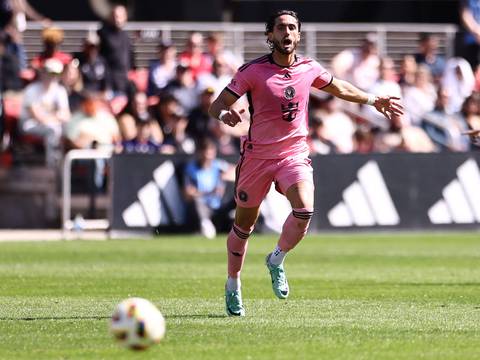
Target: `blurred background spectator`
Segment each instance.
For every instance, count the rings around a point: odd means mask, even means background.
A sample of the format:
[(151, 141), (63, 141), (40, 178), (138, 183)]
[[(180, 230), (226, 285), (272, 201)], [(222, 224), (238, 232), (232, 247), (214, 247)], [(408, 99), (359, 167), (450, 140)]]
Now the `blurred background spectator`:
[(61, 62), (64, 66), (68, 64), (72, 59), (71, 55), (66, 53), (59, 50), (59, 47), (62, 42), (64, 37), (64, 33), (62, 29), (55, 27), (50, 27), (52, 28), (47, 28), (42, 31), (43, 49), (41, 53), (32, 59), (31, 65), (33, 69), (41, 69), (45, 61), (52, 58), (57, 60)]
[(85, 93), (82, 97), (81, 103), (79, 109), (73, 114), (71, 120), (66, 124), (65, 131), (65, 135), (69, 143), (69, 147), (77, 149), (102, 148), (112, 150), (116, 144), (119, 144), (121, 140), (118, 125), (116, 120), (102, 103), (98, 97), (89, 93)]
[(128, 93), (129, 89), (128, 71), (135, 68), (133, 48), (131, 41), (127, 33), (123, 29), (127, 22), (128, 18), (127, 11), (125, 6), (116, 4), (112, 9), (109, 19), (104, 22), (98, 33), (100, 40), (100, 53), (107, 63), (109, 79), (109, 89), (113, 91), (113, 95), (124, 95)]
[(81, 52), (74, 55), (79, 60), (79, 68), (81, 75), (84, 89), (91, 92), (104, 92), (107, 90), (108, 72), (107, 74), (108, 68), (105, 59), (99, 53), (99, 47), (100, 37), (94, 32), (89, 32), (83, 43), (83, 47)]
[(438, 51), (439, 43), (438, 37), (433, 34), (425, 33), (421, 33), (419, 40), (419, 51), (415, 55), (415, 61), (419, 64), (425, 64), (429, 68), (432, 75), (435, 83), (438, 84), (441, 79), (445, 69), (445, 60), (443, 56), (438, 55)]
[(176, 55), (177, 57), (177, 51), (175, 46), (168, 42), (161, 42), (158, 46), (158, 59), (152, 60), (150, 63), (148, 73), (148, 86), (147, 95), (158, 95), (167, 85), (175, 77), (177, 64)]
[(377, 40), (377, 35), (369, 32), (358, 48), (346, 49), (342, 51), (333, 58), (331, 64), (333, 74), (337, 77), (349, 81), (360, 88), (366, 90), (372, 87), (379, 75), (379, 66), (380, 60), (378, 54)]
[(60, 84), (59, 78), (63, 70), (63, 65), (59, 60), (51, 58), (46, 60), (40, 70), (39, 79), (26, 87), (23, 98), (22, 109), (20, 115), (19, 127), (22, 134), (39, 136), (43, 139), (46, 153), (46, 162), (48, 166), (54, 167), (59, 165), (61, 157), (61, 141), (63, 133), (63, 126), (70, 118), (70, 112), (67, 92), (64, 87)]
[(198, 32), (191, 32), (186, 44), (185, 50), (179, 54), (179, 62), (190, 68), (195, 80), (198, 76), (203, 73), (207, 73), (211, 72), (212, 62), (211, 57), (203, 52), (204, 40), (203, 35)]
[(222, 208), (222, 200), (225, 190), (225, 174), (231, 170), (232, 166), (226, 162), (215, 157), (217, 156), (216, 145), (206, 137), (198, 141), (197, 146), (196, 156), (185, 165), (184, 172), (184, 195), (197, 228), (205, 237), (210, 239), (216, 237), (217, 227), (223, 230), (229, 226), (224, 225), (228, 218), (228, 209)]

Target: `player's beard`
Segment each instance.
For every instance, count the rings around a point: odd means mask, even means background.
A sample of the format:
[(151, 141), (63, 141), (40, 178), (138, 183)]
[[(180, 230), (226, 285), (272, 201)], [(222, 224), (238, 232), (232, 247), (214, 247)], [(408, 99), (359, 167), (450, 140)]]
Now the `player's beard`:
[(298, 44), (298, 41), (293, 40), (289, 49), (285, 49), (285, 48), (283, 44), (283, 40), (278, 40), (274, 39), (272, 43), (273, 43), (273, 49), (284, 55), (289, 55), (293, 53), (296, 49)]

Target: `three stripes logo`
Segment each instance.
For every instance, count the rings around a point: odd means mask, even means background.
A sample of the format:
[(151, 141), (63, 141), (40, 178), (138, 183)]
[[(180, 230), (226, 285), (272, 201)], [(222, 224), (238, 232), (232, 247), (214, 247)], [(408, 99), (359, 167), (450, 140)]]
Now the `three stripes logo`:
[(480, 222), (480, 171), (475, 159), (469, 159), (458, 168), (456, 174), (456, 178), (449, 183), (442, 191), (442, 198), (432, 205), (428, 211), (428, 217), (432, 224), (471, 224), (476, 222)]
[(335, 227), (368, 226), (393, 226), (399, 224), (400, 218), (394, 204), (378, 165), (375, 161), (369, 161), (357, 171), (357, 177), (359, 179), (355, 181), (343, 191), (342, 195), (343, 199), (328, 212), (327, 216), (331, 225)]
[(160, 225), (165, 225), (170, 223), (181, 224), (185, 222), (184, 216), (183, 202), (181, 197), (180, 188), (176, 180), (174, 164), (170, 161), (166, 161), (153, 171), (153, 180), (148, 182), (138, 190), (137, 195), (138, 200), (128, 206), (122, 213), (122, 219), (127, 227), (154, 227)]

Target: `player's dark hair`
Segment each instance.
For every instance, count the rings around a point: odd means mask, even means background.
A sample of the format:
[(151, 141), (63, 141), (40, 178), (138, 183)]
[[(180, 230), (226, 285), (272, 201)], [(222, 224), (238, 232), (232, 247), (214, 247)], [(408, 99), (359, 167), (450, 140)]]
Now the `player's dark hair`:
[[(270, 15), (270, 16), (265, 24), (265, 35), (268, 35), (268, 33), (273, 32), (273, 27), (274, 29), (276, 19), (281, 16), (286, 15), (287, 15), (291, 16), (295, 18), (297, 22), (298, 31), (302, 30), (301, 29), (301, 23), (299, 19), (298, 15), (295, 11), (289, 10), (280, 10)], [(266, 41), (270, 49), (273, 50), (273, 44), (267, 39)]]
[(301, 28), (301, 23), (299, 19), (298, 15), (295, 11), (289, 10), (279, 10), (270, 16), (265, 24), (265, 34), (266, 36), (269, 32), (273, 32), (274, 25), (277, 18), (284, 15), (288, 15), (294, 17), (296, 20), (298, 25), (298, 29), (300, 32)]

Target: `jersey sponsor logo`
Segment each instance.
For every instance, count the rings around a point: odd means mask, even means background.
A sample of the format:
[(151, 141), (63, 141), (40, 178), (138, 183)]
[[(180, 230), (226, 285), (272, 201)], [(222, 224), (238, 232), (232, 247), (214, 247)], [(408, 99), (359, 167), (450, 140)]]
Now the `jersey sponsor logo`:
[(392, 226), (400, 224), (400, 218), (394, 204), (378, 165), (375, 161), (369, 161), (357, 171), (357, 179), (343, 191), (342, 195), (343, 199), (328, 212), (327, 216), (330, 223), (333, 227), (373, 226), (377, 225), (386, 226)]
[(290, 86), (288, 86), (288, 87), (284, 89), (284, 97), (288, 100), (292, 100), (295, 96), (296, 92), (294, 87)]
[(290, 102), (286, 105), (281, 104), (282, 118), (282, 119), (286, 121), (291, 122), (295, 119), (299, 109), (299, 102), (293, 103), (295, 102)]
[(287, 74), (286, 72), (283, 78), (286, 79), (291, 79), (291, 75), (287, 72)]
[(428, 215), (429, 219), (432, 224), (472, 224), (476, 222), (480, 222), (480, 171), (475, 159), (470, 159), (457, 168), (456, 173), (457, 177), (444, 187), (442, 191), (442, 198), (430, 207), (428, 211)]

